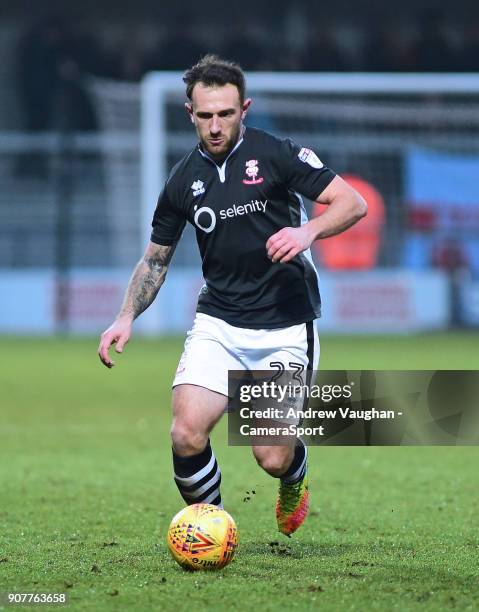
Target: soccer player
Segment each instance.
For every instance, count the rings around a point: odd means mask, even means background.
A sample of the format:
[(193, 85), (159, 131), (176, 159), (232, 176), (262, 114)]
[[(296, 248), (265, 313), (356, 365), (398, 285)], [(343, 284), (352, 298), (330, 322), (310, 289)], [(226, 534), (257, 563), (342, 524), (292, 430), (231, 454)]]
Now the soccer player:
[[(228, 370), (267, 370), (278, 367), (303, 369), (306, 374), (317, 367), (320, 352), (314, 320), (320, 316), (320, 299), (317, 277), (309, 251), (312, 241), (341, 233), (366, 214), (366, 204), (360, 195), (324, 164), (312, 150), (243, 124), (252, 100), (245, 97), (245, 77), (239, 65), (208, 54), (184, 74), (187, 99), (186, 110), (198, 134), (199, 144), (174, 166), (159, 197), (153, 218), (151, 239), (130, 280), (119, 314), (113, 324), (101, 335), (99, 358), (110, 369), (114, 364), (107, 351), (113, 343), (120, 354), (131, 336), (133, 321), (152, 304), (165, 278), (171, 258), (187, 221), (195, 227), (205, 283), (199, 294), (196, 318), (188, 335), (173, 383), (173, 420), (171, 429), (174, 479), (186, 504), (201, 502), (221, 505), (221, 473), (209, 441), (210, 432), (225, 411), (228, 400)], [(302, 524), (308, 511), (307, 450), (300, 438), (284, 445), (252, 446), (257, 463), (270, 475), (280, 480), (276, 512), (279, 531), (289, 536)], [(300, 194), (329, 206), (321, 216), (308, 221)]]

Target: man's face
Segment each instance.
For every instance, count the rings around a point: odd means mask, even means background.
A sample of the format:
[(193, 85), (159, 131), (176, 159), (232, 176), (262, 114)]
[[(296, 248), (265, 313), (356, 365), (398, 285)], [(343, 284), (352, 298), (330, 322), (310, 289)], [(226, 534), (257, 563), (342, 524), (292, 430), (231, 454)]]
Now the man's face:
[(200, 82), (195, 85), (192, 94), (192, 102), (185, 105), (196, 128), (198, 136), (203, 147), (215, 161), (220, 161), (225, 158), (238, 141), (242, 123), (251, 100), (247, 99), (241, 105), (238, 89), (232, 84), (227, 84), (223, 86), (207, 86)]

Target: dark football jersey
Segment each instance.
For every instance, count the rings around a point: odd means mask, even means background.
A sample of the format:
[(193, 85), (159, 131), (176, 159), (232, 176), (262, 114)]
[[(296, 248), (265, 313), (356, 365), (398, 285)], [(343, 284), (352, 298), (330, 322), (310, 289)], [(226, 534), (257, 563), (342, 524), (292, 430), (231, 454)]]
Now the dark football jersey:
[(312, 320), (320, 316), (320, 298), (317, 275), (309, 251), (303, 252), (286, 264), (274, 263), (267, 257), (266, 243), (270, 236), (285, 227), (297, 227), (308, 221), (301, 194), (314, 201), (336, 175), (325, 167), (312, 149), (299, 147), (289, 139), (280, 139), (262, 130), (246, 128), (242, 137), (220, 167), (199, 145), (174, 166), (159, 198), (153, 219), (151, 241), (163, 245), (172, 245), (178, 241), (187, 221), (194, 225), (201, 256), (205, 284), (199, 295), (197, 311), (222, 319), (235, 326), (255, 329), (284, 327)]

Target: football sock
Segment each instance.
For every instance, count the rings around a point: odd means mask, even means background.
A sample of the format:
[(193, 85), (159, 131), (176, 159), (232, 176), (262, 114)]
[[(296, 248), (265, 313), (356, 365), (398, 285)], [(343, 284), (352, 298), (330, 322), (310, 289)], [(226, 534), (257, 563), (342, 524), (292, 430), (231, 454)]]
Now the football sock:
[(201, 453), (192, 456), (182, 457), (176, 454), (173, 448), (174, 478), (180, 493), (187, 504), (190, 505), (196, 503), (209, 503), (222, 507), (220, 490), (221, 478), (221, 472), (210, 444), (209, 439), (207, 445)]
[(294, 456), (291, 464), (287, 471), (281, 476), (282, 482), (289, 484), (294, 484), (302, 480), (305, 476), (307, 465), (307, 449), (302, 440), (298, 439), (296, 444)]

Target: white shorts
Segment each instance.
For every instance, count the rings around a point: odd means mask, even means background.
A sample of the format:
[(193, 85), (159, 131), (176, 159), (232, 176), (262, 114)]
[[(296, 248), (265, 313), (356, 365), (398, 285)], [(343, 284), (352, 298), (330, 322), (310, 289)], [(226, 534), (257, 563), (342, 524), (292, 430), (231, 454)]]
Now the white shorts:
[(285, 370), (294, 369), (299, 363), (306, 370), (316, 370), (319, 362), (319, 342), (316, 326), (314, 321), (277, 329), (250, 329), (233, 326), (222, 320), (202, 313), (197, 313), (192, 329), (187, 334), (184, 350), (179, 363), (173, 383), (173, 387), (182, 384), (190, 384), (197, 385), (228, 396), (228, 370), (274, 370), (279, 362)]

